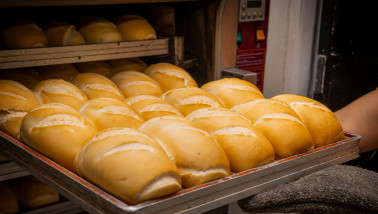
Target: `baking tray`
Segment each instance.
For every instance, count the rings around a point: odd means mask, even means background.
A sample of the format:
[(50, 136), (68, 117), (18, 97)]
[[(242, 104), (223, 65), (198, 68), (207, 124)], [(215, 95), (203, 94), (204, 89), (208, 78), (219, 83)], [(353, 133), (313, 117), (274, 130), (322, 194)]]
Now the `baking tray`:
[(354, 134), (345, 132), (346, 139), (303, 153), (286, 158), (258, 167), (238, 173), (233, 173), (226, 177), (199, 185), (191, 188), (184, 189), (174, 194), (154, 200), (149, 201), (133, 206), (128, 205), (109, 194), (93, 184), (66, 169), (35, 150), (9, 136), (3, 132), (0, 132), (1, 138), (1, 144), (0, 149), (8, 158), (16, 163), (30, 173), (50, 185), (67, 198), (77, 204), (89, 213), (199, 213), (208, 211), (223, 206), (265, 190), (274, 186), (295, 180), (303, 176), (330, 166), (343, 163), (358, 157), (358, 147), (361, 136)]

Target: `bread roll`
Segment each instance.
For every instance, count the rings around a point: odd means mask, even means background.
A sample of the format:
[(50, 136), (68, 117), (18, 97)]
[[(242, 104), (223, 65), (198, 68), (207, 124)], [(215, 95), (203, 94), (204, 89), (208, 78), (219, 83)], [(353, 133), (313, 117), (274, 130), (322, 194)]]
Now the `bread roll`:
[(18, 213), (19, 209), (18, 202), (16, 197), (13, 191), (9, 185), (6, 181), (0, 181), (0, 213), (5, 214), (9, 214)]
[(236, 78), (225, 78), (213, 81), (212, 81), (201, 86), (201, 88), (213, 94), (219, 98), (224, 104), (226, 108), (230, 108), (234, 106), (245, 102), (250, 101), (257, 99), (263, 99), (264, 97), (260, 90), (254, 85), (248, 81)]
[(60, 200), (58, 192), (51, 187), (32, 176), (26, 176), (18, 178), (11, 180), (11, 186), (20, 204), (29, 209), (33, 209), (58, 202)]
[(9, 80), (13, 80), (20, 83), (30, 89), (32, 89), (40, 80), (41, 82), (41, 78), (39, 75), (38, 71), (31, 67), (27, 67), (23, 68), (19, 68), (3, 70), (0, 71), (0, 79)]
[(109, 78), (112, 74), (112, 71), (110, 65), (105, 61), (88, 61), (90, 62), (75, 63), (74, 65), (80, 73), (96, 73), (104, 76)]
[(33, 89), (33, 90), (41, 104), (52, 103), (60, 103), (68, 105), (77, 110), (88, 100), (87, 96), (77, 87), (71, 83), (61, 79), (49, 79), (47, 80), (43, 80), (38, 83)]
[(198, 87), (197, 83), (187, 71), (179, 67), (169, 63), (156, 63), (158, 64), (153, 64), (146, 68), (144, 72), (157, 82), (165, 93), (168, 90), (187, 87)]
[(82, 74), (78, 74), (70, 81), (79, 88), (86, 94), (89, 99), (100, 98), (112, 98), (120, 100), (124, 100), (125, 98), (122, 94), (118, 87), (109, 79), (102, 75), (94, 73), (80, 73)]
[(62, 79), (66, 81), (68, 81), (72, 79), (75, 75), (79, 73), (77, 69), (71, 64), (59, 64), (55, 65), (51, 65), (36, 67), (36, 68), (38, 71), (40, 77), (45, 80), (48, 79)]
[(112, 73), (115, 74), (122, 71), (135, 71), (144, 72), (144, 71), (147, 67), (146, 63), (144, 61), (139, 58), (122, 58), (124, 59), (120, 59), (108, 60), (106, 61), (110, 66), (112, 70)]
[(7, 162), (8, 160), (8, 158), (0, 154), (0, 163)]
[(46, 47), (48, 46), (48, 42), (42, 30), (38, 25), (31, 21), (26, 19), (18, 19), (10, 22), (3, 28), (1, 32), (2, 48), (7, 49), (20, 49), (35, 48)]
[(136, 71), (122, 71), (112, 76), (111, 79), (118, 87), (126, 98), (131, 97), (137, 95), (148, 95), (159, 96), (163, 94), (163, 92), (158, 83), (151, 78), (147, 75), (143, 73)]
[(235, 172), (239, 172), (274, 161), (275, 157), (274, 149), (268, 140), (248, 119), (232, 110), (224, 108), (202, 108), (191, 113), (185, 117), (197, 124), (203, 129), (207, 131), (219, 142), (226, 154), (230, 162), (231, 171)]
[(270, 113), (272, 114), (267, 114), (261, 117), (254, 122), (254, 125), (262, 131), (272, 145), (278, 158), (284, 158), (310, 150), (314, 148), (314, 143), (312, 138), (309, 132), (305, 126), (298, 118), (293, 116), (289, 114), (281, 113)]
[(65, 22), (53, 20), (51, 20), (46, 23), (45, 29), (44, 27), (44, 32), (48, 41), (49, 46), (62, 46), (81, 45), (85, 45), (86, 41), (82, 34), (76, 30), (75, 26), (72, 24)]
[(77, 169), (80, 175), (117, 197), (128, 204), (135, 204), (155, 198), (168, 195), (181, 189), (180, 178), (178, 170), (174, 163), (168, 157), (158, 143), (146, 134), (134, 129), (124, 128), (114, 128), (105, 130), (100, 132), (85, 144), (79, 153), (75, 161)]
[(281, 94), (271, 98), (277, 100), (279, 100), (288, 103), (294, 111), (298, 114), (305, 125), (308, 129), (314, 139), (315, 147), (319, 147), (334, 142), (345, 139), (344, 131), (340, 123), (337, 118), (331, 110), (321, 103), (312, 99), (298, 95), (288, 94)]
[(132, 41), (147, 40), (156, 39), (157, 37), (155, 30), (152, 26), (145, 18), (135, 15), (129, 14), (128, 14), (121, 16), (116, 22), (117, 28), (122, 35), (125, 41)]
[(111, 98), (95, 98), (85, 103), (80, 110), (80, 112), (85, 118), (93, 123), (99, 130), (103, 130), (108, 128), (119, 127), (134, 128), (138, 128), (144, 121), (140, 115), (136, 112), (129, 106), (123, 102), (119, 100)]
[(27, 113), (40, 105), (40, 104), (36, 97), (32, 91), (21, 84), (17, 82), (10, 80), (0, 80), (0, 129), (16, 139), (20, 139), (19, 134), (21, 123), (23, 118)]
[(222, 103), (218, 99), (217, 97), (210, 93), (204, 90), (197, 87), (189, 87), (186, 88), (173, 89), (164, 93), (161, 97), (164, 100), (175, 107), (185, 116), (191, 112), (201, 108), (212, 107), (224, 107)]
[(73, 162), (77, 153), (84, 143), (97, 133), (98, 131), (94, 125), (85, 120), (81, 114), (76, 110), (66, 105), (59, 103), (49, 103), (36, 108), (24, 116), (20, 130), (21, 140), (25, 143), (64, 167), (74, 172)]
[(278, 100), (266, 99), (257, 99), (255, 100), (246, 102), (235, 106), (231, 108), (233, 110), (243, 115), (248, 118), (251, 122), (255, 122), (258, 118), (267, 114), (274, 113), (285, 113), (293, 116), (298, 118), (299, 120), (299, 117), (295, 111), (287, 104)]
[(96, 44), (107, 43), (122, 42), (123, 40), (122, 36), (118, 30), (115, 24), (107, 20), (102, 18), (92, 17), (85, 17), (80, 20), (80, 24), (78, 30), (84, 37), (86, 40), (88, 44)]
[(168, 115), (183, 117), (183, 116), (178, 109), (174, 107), (162, 99), (161, 98), (149, 95), (137, 95), (126, 99), (126, 103), (133, 109), (139, 113), (143, 118), (143, 119), (147, 121), (148, 120), (157, 117), (166, 116), (170, 116)]
[(163, 147), (170, 158), (174, 161), (180, 172), (183, 187), (190, 187), (229, 175), (230, 171), (230, 166), (226, 155), (219, 143), (207, 132), (202, 130), (193, 122), (181, 117), (175, 116), (166, 116), (164, 117), (159, 117), (149, 120), (140, 126), (139, 130), (143, 131), (156, 139)]

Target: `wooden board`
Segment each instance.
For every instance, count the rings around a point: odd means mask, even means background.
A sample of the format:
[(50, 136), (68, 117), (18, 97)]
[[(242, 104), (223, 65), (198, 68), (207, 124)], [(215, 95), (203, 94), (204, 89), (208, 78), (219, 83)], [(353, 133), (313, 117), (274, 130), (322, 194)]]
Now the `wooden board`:
[(162, 55), (168, 54), (168, 45), (169, 39), (163, 37), (162, 39), (115, 43), (82, 45), (72, 46), (56, 47), (36, 48), (30, 49), (8, 50), (0, 50), (0, 69), (5, 69), (25, 67), (31, 67), (57, 64), (74, 63), (101, 60), (106, 60), (123, 58), (138, 57)]

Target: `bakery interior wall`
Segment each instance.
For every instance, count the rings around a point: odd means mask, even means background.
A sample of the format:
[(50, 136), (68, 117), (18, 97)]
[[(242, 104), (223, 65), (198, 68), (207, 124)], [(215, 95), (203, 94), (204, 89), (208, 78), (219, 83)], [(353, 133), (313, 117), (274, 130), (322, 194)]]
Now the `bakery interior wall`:
[(270, 4), (269, 23), (267, 42), (266, 60), (264, 82), (264, 96), (268, 98), (280, 94), (287, 93), (308, 96), (309, 81), (311, 76), (313, 48), (317, 7), (318, 0), (271, 0)]

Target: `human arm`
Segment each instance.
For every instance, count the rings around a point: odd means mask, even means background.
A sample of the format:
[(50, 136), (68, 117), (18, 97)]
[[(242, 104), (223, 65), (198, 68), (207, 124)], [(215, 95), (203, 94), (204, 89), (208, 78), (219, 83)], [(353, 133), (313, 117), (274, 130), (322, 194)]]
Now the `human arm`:
[(336, 116), (340, 122), (344, 130), (345, 131), (357, 134), (361, 136), (360, 144), (359, 148), (361, 153), (367, 152), (378, 148), (378, 90), (374, 90), (364, 95), (341, 109), (335, 112)]

